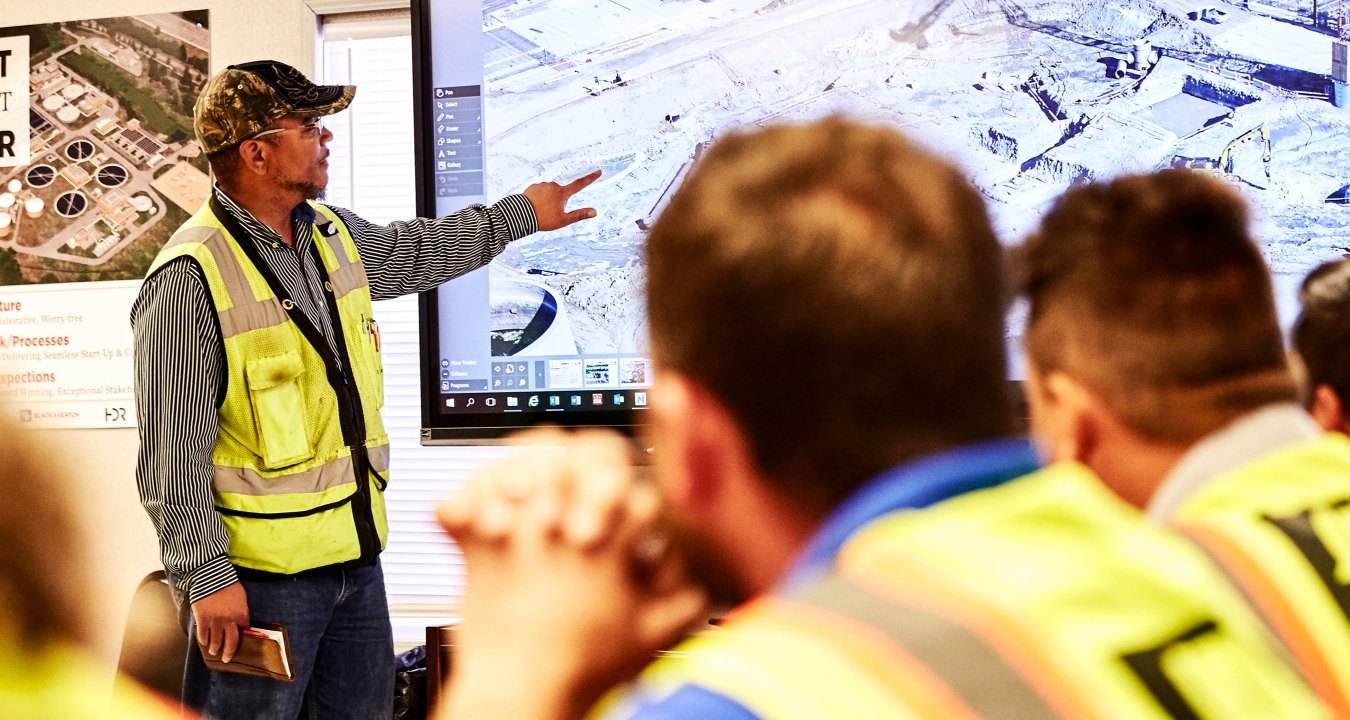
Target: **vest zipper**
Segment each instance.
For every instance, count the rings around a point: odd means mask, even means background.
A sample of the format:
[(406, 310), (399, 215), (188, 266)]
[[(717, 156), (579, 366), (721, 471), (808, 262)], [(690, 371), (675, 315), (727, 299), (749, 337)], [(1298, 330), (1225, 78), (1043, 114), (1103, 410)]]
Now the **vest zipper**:
[[(352, 457), (357, 493), (351, 508), (358, 542), (361, 561), (373, 564), (380, 551), (378, 533), (375, 527), (370, 486), (373, 482), (366, 442), (366, 432), (362, 403), (355, 381), (346, 342), (345, 331), (334, 293), (326, 289), (323, 295), (329, 314), (338, 356), (332, 359), (337, 373), (330, 373), (330, 383), (339, 399), (339, 415), (344, 437)], [(309, 245), (315, 267), (324, 268), (316, 242)]]

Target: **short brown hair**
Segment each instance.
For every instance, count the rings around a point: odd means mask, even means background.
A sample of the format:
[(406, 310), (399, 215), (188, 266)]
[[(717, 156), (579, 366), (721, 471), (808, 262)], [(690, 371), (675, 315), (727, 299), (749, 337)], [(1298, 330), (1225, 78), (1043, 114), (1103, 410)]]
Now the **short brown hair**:
[(227, 189), (232, 186), (239, 173), (242, 160), (239, 154), (239, 144), (233, 144), (208, 155), (207, 159), (215, 178), (216, 182)]
[(1090, 386), (1125, 424), (1146, 437), (1165, 442), (1191, 443), (1261, 405), (1296, 397), (1284, 355), (1267, 266), (1249, 233), (1246, 206), (1235, 192), (1210, 176), (1186, 170), (1167, 170), (1072, 188), (1058, 201), (1020, 251), (1023, 275), (1021, 289), (1031, 305), (1025, 347), (1040, 372), (1061, 370)]
[(1350, 402), (1350, 260), (1342, 259), (1325, 263), (1314, 269), (1302, 283), (1299, 296), (1302, 309), (1292, 331), (1293, 344), (1306, 370), (1309, 389), (1314, 389), (1320, 385), (1328, 385), (1344, 403)]
[(647, 243), (649, 307), (656, 362), (703, 385), (723, 403), (745, 433), (759, 468), (804, 509), (824, 512), (873, 475), (898, 462), (955, 445), (1012, 433), (1015, 424), (1008, 404), (1005, 362), (1001, 252), (980, 197), (953, 166), (914, 146), (891, 129), (830, 118), (813, 124), (734, 133), (719, 141), (693, 171), (654, 226)]

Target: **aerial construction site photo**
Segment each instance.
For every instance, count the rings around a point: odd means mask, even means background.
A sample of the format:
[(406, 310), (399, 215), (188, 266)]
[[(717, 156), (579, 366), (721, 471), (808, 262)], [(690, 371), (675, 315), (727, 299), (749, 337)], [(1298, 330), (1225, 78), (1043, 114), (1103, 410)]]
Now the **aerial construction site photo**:
[(648, 228), (693, 162), (718, 135), (737, 128), (841, 114), (889, 124), (958, 162), (985, 196), (1003, 241), (1012, 245), (1031, 229), (1051, 202), (1070, 185), (1172, 166), (1207, 173), (1239, 189), (1253, 209), (1258, 237), (1274, 272), (1283, 316), (1292, 318), (1294, 290), (1306, 271), (1350, 248), (1350, 153), (1344, 44), (1350, 0), (1275, 0), (1268, 2), (1037, 0), (603, 0), (591, 3), (528, 1), (484, 3), (489, 196), (500, 196), (542, 176), (567, 180), (598, 166), (606, 173), (583, 197), (602, 212), (596, 220), (516, 242), (493, 264), (502, 275), (530, 276), (563, 302), (579, 352), (645, 352), (642, 245)]

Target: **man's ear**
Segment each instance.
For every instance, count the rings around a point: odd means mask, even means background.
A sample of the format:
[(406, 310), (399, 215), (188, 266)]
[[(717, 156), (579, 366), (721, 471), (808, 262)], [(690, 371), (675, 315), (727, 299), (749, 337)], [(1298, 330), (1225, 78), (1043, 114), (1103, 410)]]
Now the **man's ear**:
[(1104, 420), (1102, 403), (1086, 386), (1062, 371), (1054, 371), (1045, 380), (1050, 394), (1057, 398), (1061, 415), (1060, 448), (1056, 451), (1060, 459), (1066, 459), (1088, 464), (1100, 441), (1102, 424)]
[(655, 464), (668, 501), (687, 507), (701, 505), (720, 492), (720, 485), (731, 473), (744, 471), (749, 460), (741, 429), (720, 401), (708, 391), (679, 373), (659, 370), (654, 376), (649, 408), (656, 459)]
[(1031, 428), (1034, 438), (1048, 463), (1068, 460), (1086, 462), (1099, 441), (1101, 404), (1088, 388), (1064, 372), (1057, 369), (1044, 374), (1030, 364), (1025, 385), (1031, 420)]
[(235, 152), (239, 153), (241, 161), (241, 167), (247, 172), (257, 175), (265, 175), (269, 157), (273, 148), (267, 142), (249, 139), (242, 142), (236, 147)]
[(648, 409), (649, 437), (653, 452), (653, 468), (667, 501), (680, 505), (687, 503), (688, 486), (688, 441), (690, 408), (686, 381), (679, 374), (658, 369), (654, 372)]
[(1347, 432), (1347, 423), (1341, 398), (1329, 385), (1321, 384), (1314, 389), (1310, 411), (1311, 415), (1323, 429), (1328, 431)]

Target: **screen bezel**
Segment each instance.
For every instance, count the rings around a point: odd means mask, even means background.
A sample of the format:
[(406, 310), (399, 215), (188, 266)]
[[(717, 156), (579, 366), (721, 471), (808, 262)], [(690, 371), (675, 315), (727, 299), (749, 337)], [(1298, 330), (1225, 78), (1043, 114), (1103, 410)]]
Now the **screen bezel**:
[[(543, 424), (573, 428), (608, 428), (629, 436), (637, 436), (642, 426), (641, 417), (647, 410), (633, 410), (630, 404), (620, 408), (558, 412), (445, 413), (441, 406), (442, 395), (435, 380), (439, 372), (439, 301), (437, 288), (419, 294), (419, 379), (421, 410), (421, 444), (469, 445), (501, 443), (506, 436), (516, 431)], [(437, 217), (434, 166), (428, 159), (432, 108), (429, 99), (433, 86), (432, 55), (434, 43), (431, 24), (433, 3), (454, 0), (412, 0), (410, 4), (413, 54), (414, 162), (417, 213), (421, 217)], [(508, 395), (513, 393), (473, 393), (477, 395)]]

